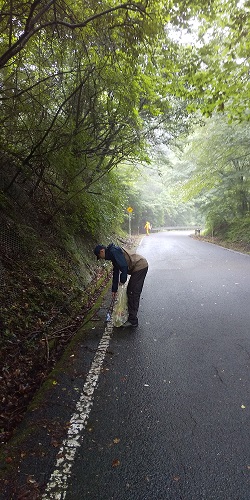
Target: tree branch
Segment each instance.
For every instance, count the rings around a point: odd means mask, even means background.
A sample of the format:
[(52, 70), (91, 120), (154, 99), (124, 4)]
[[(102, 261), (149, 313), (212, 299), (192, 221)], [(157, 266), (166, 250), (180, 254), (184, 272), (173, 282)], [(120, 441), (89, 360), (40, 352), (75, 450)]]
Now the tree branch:
[(41, 0), (36, 0), (32, 5), (30, 11), (23, 33), (16, 41), (0, 58), (0, 68), (3, 68), (7, 63), (12, 58), (24, 48), (30, 38), (43, 29), (52, 26), (64, 26), (72, 30), (86, 27), (91, 22), (113, 12), (120, 10), (131, 10), (145, 15), (145, 7), (140, 3), (128, 2), (108, 9), (102, 12), (95, 14), (82, 22), (72, 23), (65, 21), (61, 21), (55, 18), (54, 20), (35, 27), (35, 25), (50, 8), (54, 4), (55, 0), (51, 0), (33, 17), (35, 9), (39, 4)]

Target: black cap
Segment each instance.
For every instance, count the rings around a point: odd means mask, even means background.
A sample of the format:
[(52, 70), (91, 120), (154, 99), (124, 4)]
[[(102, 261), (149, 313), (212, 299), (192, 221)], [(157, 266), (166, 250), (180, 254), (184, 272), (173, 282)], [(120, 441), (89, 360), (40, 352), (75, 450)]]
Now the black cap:
[(98, 260), (100, 258), (99, 255), (101, 249), (105, 248), (105, 246), (104, 246), (100, 244), (96, 246), (94, 250), (94, 253), (97, 257)]

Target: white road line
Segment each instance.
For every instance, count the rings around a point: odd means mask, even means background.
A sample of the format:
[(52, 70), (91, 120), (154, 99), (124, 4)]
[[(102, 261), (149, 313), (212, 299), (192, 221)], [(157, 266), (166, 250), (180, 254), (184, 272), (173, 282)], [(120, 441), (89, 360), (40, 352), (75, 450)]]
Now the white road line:
[(93, 403), (93, 397), (94, 391), (97, 385), (102, 366), (110, 341), (113, 328), (112, 321), (106, 327), (102, 338), (98, 346), (94, 359), (92, 363), (82, 391), (80, 398), (77, 402), (75, 412), (72, 416), (67, 436), (62, 445), (57, 455), (55, 469), (50, 478), (47, 484), (45, 492), (42, 496), (42, 500), (60, 500), (65, 499), (72, 468), (77, 449), (81, 444), (82, 433), (86, 426)]

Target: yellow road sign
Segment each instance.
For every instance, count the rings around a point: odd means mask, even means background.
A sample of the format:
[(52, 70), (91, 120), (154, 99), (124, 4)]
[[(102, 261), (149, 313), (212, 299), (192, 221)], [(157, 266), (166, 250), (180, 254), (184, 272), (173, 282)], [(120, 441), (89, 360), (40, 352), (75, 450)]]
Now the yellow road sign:
[(133, 212), (133, 208), (132, 207), (128, 207), (127, 210), (130, 214), (131, 213)]

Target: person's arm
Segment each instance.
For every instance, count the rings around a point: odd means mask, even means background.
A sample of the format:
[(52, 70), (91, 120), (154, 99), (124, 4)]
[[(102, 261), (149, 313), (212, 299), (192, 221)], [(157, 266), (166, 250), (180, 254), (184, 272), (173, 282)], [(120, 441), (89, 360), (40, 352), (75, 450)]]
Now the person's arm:
[(123, 253), (121, 249), (115, 253), (115, 257), (116, 263), (119, 269), (120, 273), (120, 278), (119, 280), (121, 284), (124, 284), (127, 280), (128, 270), (128, 266), (125, 258)]
[(127, 264), (125, 268), (125, 266), (121, 269), (119, 270), (121, 270), (120, 277), (120, 283), (122, 284), (126, 283), (127, 279), (127, 273), (128, 275), (127, 271), (128, 267), (127, 269)]
[(117, 266), (113, 265), (113, 271), (112, 288), (112, 292), (115, 293), (116, 293), (118, 289), (119, 275), (119, 268)]
[[(127, 280), (128, 270), (128, 266), (125, 258), (121, 248), (116, 248), (116, 249), (112, 251), (113, 263), (114, 268), (113, 275), (113, 282), (112, 291), (117, 291), (118, 287), (118, 283), (120, 280), (120, 284), (124, 284)], [(120, 277), (119, 275), (120, 272)]]

